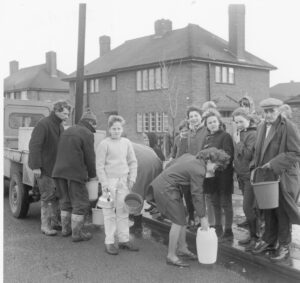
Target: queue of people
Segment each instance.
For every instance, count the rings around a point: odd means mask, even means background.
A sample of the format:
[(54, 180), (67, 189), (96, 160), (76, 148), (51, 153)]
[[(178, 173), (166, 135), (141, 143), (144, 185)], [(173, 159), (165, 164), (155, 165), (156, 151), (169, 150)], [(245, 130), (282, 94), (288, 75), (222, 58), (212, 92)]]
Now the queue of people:
[[(115, 204), (109, 208), (103, 208), (105, 239), (104, 245), (106, 253), (117, 256), (120, 249), (136, 252), (140, 249), (130, 240), (129, 214), (125, 207), (124, 198), (131, 191), (139, 193), (143, 199), (154, 205), (161, 214), (172, 222), (169, 238), (168, 254), (166, 260), (167, 264), (182, 267), (190, 266), (184, 259), (196, 260), (197, 256), (189, 250), (185, 238), (187, 226), (194, 226), (197, 218), (202, 229), (214, 228), (220, 242), (231, 242), (234, 236), (232, 231), (233, 215), (232, 195), (234, 190), (234, 173), (237, 178), (238, 185), (243, 195), (243, 208), (249, 228), (249, 237), (238, 242), (255, 255), (272, 249), (271, 260), (280, 261), (289, 257), (289, 246), (291, 242), (291, 224), (300, 224), (300, 215), (296, 204), (300, 191), (300, 135), (294, 124), (287, 117), (288, 110), (280, 100), (272, 98), (265, 99), (259, 104), (263, 111), (263, 118), (259, 119), (255, 111), (253, 101), (248, 96), (241, 98), (239, 107), (232, 114), (233, 132), (229, 134), (215, 103), (211, 101), (205, 102), (201, 109), (193, 105), (187, 109), (186, 118), (179, 125), (179, 134), (175, 139), (170, 158), (164, 171), (162, 165), (165, 157), (159, 147), (154, 133), (144, 133), (144, 145), (137, 144), (124, 137), (124, 120), (121, 116), (111, 115), (108, 121), (108, 136), (94, 149), (94, 133), (97, 126), (96, 116), (90, 111), (85, 112), (78, 124), (63, 131), (62, 123), (68, 118), (71, 108), (65, 101), (56, 102), (50, 116), (39, 121), (32, 134), (29, 146), (29, 165), (35, 176), (41, 192), (41, 231), (48, 236), (56, 236), (59, 201), (62, 236), (66, 237), (71, 236), (73, 242), (86, 241), (91, 239), (92, 235), (84, 230), (84, 224), (90, 208), (85, 182), (89, 180), (98, 180), (102, 188), (102, 194), (109, 195)], [(257, 169), (252, 181), (259, 182), (280, 179), (279, 192), (279, 207), (262, 211), (258, 208), (250, 179), (254, 169)], [(134, 231), (142, 231), (142, 214), (134, 216)], [(257, 222), (263, 217), (265, 224), (264, 234), (260, 235)]]

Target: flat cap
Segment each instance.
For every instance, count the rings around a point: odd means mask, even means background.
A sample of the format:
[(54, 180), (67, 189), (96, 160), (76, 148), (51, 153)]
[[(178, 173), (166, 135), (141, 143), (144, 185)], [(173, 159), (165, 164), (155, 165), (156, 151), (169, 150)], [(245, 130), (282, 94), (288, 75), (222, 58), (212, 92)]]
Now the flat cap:
[(265, 108), (269, 108), (278, 107), (282, 105), (283, 103), (284, 102), (280, 100), (275, 98), (269, 98), (262, 100), (260, 103), (260, 107)]

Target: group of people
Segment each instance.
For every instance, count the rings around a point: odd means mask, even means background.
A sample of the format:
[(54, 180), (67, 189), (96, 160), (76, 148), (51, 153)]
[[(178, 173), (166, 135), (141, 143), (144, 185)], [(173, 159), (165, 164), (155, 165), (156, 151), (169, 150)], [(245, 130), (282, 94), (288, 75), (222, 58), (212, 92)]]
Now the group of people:
[[(229, 134), (215, 103), (211, 101), (205, 102), (201, 109), (195, 106), (188, 107), (186, 118), (179, 125), (179, 134), (175, 139), (171, 155), (164, 170), (161, 163), (165, 158), (157, 145), (157, 139), (149, 133), (143, 137), (147, 146), (132, 142), (124, 136), (124, 120), (121, 116), (113, 115), (109, 117), (108, 124), (109, 135), (94, 148), (94, 134), (97, 123), (96, 116), (90, 111), (85, 112), (78, 124), (64, 131), (60, 124), (69, 117), (70, 107), (65, 101), (56, 103), (50, 116), (41, 120), (34, 129), (29, 147), (29, 165), (36, 177), (41, 193), (41, 231), (47, 235), (55, 235), (56, 212), (60, 209), (62, 236), (72, 236), (73, 242), (89, 240), (92, 235), (84, 231), (83, 226), (90, 207), (85, 182), (89, 180), (98, 180), (102, 188), (102, 193), (110, 196), (114, 202), (114, 206), (110, 208), (103, 208), (105, 235), (105, 252), (116, 256), (121, 248), (136, 252), (140, 249), (129, 239), (129, 215), (124, 203), (125, 196), (131, 191), (135, 191), (151, 204), (155, 204), (157, 210), (172, 222), (169, 238), (169, 244), (166, 262), (171, 265), (183, 267), (189, 266), (185, 259), (194, 260), (198, 257), (189, 250), (185, 238), (187, 225), (194, 224), (196, 215), (200, 221), (201, 229), (207, 230), (214, 226), (220, 242), (233, 240), (232, 224), (233, 220), (232, 196), (234, 187), (234, 172), (244, 197), (243, 208), (249, 227), (249, 237), (238, 242), (255, 255), (271, 249), (271, 259), (275, 261), (283, 260), (289, 257), (289, 246), (291, 242), (291, 224), (300, 224), (300, 216), (296, 202), (299, 196), (300, 170), (300, 137), (297, 129), (287, 116), (282, 101), (274, 98), (265, 99), (259, 103), (263, 111), (263, 118), (256, 115), (251, 98), (243, 97), (240, 101), (240, 107), (233, 112), (233, 133)], [(280, 178), (279, 189), (279, 207), (262, 211), (258, 209), (250, 178), (255, 168), (254, 182), (271, 181)], [(142, 215), (134, 215), (134, 227), (141, 229)], [(259, 234), (257, 221), (263, 218), (265, 225), (263, 236)], [(224, 226), (222, 221), (224, 214)]]

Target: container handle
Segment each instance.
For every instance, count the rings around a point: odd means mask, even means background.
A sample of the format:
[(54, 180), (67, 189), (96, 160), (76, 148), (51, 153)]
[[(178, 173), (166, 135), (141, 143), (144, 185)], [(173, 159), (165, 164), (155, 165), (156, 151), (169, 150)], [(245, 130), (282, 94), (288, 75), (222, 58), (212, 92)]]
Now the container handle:
[[(251, 185), (252, 185), (254, 184), (253, 179), (254, 181), (255, 174), (258, 168), (259, 169), (266, 169), (260, 166), (251, 171), (250, 180)], [(280, 176), (278, 176), (278, 181), (277, 179), (278, 183), (280, 180)]]

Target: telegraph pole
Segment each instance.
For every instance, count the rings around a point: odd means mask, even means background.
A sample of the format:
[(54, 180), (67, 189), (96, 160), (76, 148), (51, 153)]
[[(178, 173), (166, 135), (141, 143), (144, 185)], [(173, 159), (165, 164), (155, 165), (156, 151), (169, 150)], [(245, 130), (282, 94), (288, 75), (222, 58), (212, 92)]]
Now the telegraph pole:
[(85, 41), (85, 33), (86, 11), (86, 4), (84, 3), (80, 3), (79, 6), (79, 16), (78, 39), (78, 44), (77, 61), (76, 84), (75, 107), (75, 123), (76, 125), (79, 121), (82, 115), (83, 109), (83, 100), (84, 78), (84, 63)]

